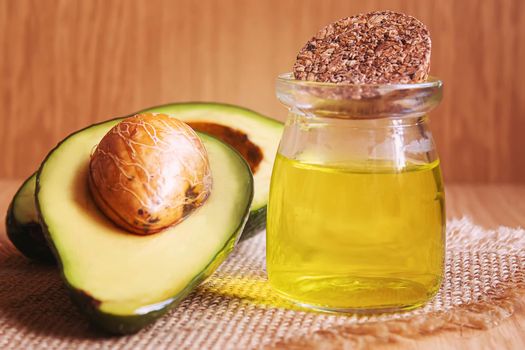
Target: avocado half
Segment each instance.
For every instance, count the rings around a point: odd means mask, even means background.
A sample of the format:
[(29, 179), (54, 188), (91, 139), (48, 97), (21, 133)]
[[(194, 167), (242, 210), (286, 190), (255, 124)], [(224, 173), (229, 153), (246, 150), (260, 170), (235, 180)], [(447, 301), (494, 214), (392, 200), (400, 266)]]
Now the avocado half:
[(273, 165), (283, 130), (283, 124), (249, 109), (227, 104), (190, 102), (184, 103), (167, 104), (146, 109), (140, 112), (152, 112), (172, 114), (189, 124), (194, 130), (204, 132), (218, 138), (234, 147), (248, 163), (253, 173), (255, 191), (248, 221), (241, 236), (241, 241), (250, 238), (266, 227), (266, 209), (268, 201), (271, 176)]
[[(283, 124), (251, 110), (229, 104), (192, 102), (161, 105), (147, 109), (141, 112), (153, 112), (174, 114), (180, 119), (189, 124), (197, 131), (201, 131), (218, 138), (236, 149), (250, 165), (254, 179), (254, 197), (250, 210), (250, 214), (240, 239), (245, 241), (266, 227), (266, 210), (269, 194), (269, 187), (274, 160), (283, 130)], [(37, 214), (34, 202), (34, 194), (36, 174), (33, 174), (20, 188), (14, 197), (8, 211), (6, 219), (6, 227), (9, 238), (18, 250), (29, 258), (44, 262), (53, 262), (53, 255), (47, 246), (37, 219)]]
[(28, 258), (44, 262), (53, 262), (54, 258), (52, 253), (48, 247), (42, 232), (34, 202), (34, 197), (36, 182), (36, 173), (30, 176), (21, 186), (10, 203), (6, 217), (6, 229), (8, 237), (18, 250)]
[(253, 178), (247, 164), (237, 152), (222, 142), (210, 136), (199, 134), (207, 150), (214, 183), (212, 192), (206, 203), (184, 221), (159, 233), (146, 236), (133, 235), (117, 227), (98, 210), (90, 195), (87, 182), (90, 153), (107, 132), (122, 119), (117, 119), (88, 127), (71, 135), (50, 152), (38, 171), (36, 179), (36, 204), (41, 226), (48, 243), (60, 265), (62, 276), (74, 300), (80, 308), (95, 324), (112, 333), (132, 333), (152, 322), (178, 303), (220, 265), (233, 248), (247, 220), (253, 196)]

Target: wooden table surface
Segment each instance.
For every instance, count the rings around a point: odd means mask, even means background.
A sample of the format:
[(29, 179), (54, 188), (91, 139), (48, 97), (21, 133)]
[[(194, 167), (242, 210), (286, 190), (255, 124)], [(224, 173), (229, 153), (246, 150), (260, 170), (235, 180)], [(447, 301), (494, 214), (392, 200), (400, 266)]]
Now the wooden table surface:
[[(447, 217), (452, 218), (458, 218), (464, 216), (468, 216), (476, 223), (486, 228), (496, 228), (500, 226), (525, 227), (525, 185), (498, 185), (452, 184), (447, 186)], [(416, 340), (409, 340), (396, 344), (380, 347), (386, 349), (459, 349), (525, 349), (525, 301), (517, 305), (515, 314), (506, 320), (499, 326), (485, 331), (467, 330), (457, 333), (448, 332), (420, 338)], [(12, 197), (21, 183), (21, 180), (0, 180), (0, 212), (5, 213)], [(0, 241), (5, 239), (5, 229), (2, 224), (0, 231)]]

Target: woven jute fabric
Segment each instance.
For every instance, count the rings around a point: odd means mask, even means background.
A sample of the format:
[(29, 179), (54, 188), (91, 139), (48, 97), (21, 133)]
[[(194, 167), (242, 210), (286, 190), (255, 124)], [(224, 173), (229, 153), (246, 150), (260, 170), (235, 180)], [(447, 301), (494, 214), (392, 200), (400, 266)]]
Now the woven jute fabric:
[(466, 219), (447, 222), (447, 252), (445, 278), (438, 295), (424, 307), (410, 312), (370, 316), (323, 314), (301, 310), (279, 299), (272, 291), (267, 282), (265, 268), (265, 242), (263, 234), (241, 244), (219, 270), (181, 304), (153, 325), (134, 335), (118, 337), (107, 336), (91, 326), (70, 301), (55, 267), (41, 265), (29, 261), (17, 253), (4, 236), (0, 235), (0, 349), (26, 349), (35, 348), (80, 349), (84, 348), (103, 349), (186, 349), (335, 348), (350, 348), (375, 342), (391, 341), (401, 337), (409, 337), (457, 327), (487, 328), (512, 314), (514, 304), (525, 285), (525, 230), (505, 228), (486, 230), (474, 225)]

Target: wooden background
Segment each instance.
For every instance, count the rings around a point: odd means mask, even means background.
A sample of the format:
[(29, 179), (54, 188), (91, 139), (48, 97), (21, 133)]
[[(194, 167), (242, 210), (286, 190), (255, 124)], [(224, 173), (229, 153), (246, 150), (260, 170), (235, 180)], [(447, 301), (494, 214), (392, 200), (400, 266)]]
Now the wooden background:
[(268, 0), (167, 1), (153, 0), (0, 0), (0, 139), (2, 143), (0, 162), (0, 179), (25, 177), (35, 170), (49, 149), (67, 134), (88, 124), (157, 104), (188, 100), (214, 100), (244, 105), (278, 119), (285, 118), (285, 111), (274, 98), (274, 79), (278, 73), (289, 71), (300, 47), (322, 26), (341, 17), (377, 9), (399, 10), (415, 16), (428, 25), (433, 38), (432, 73), (445, 81), (445, 94), (443, 104), (432, 113), (432, 124), (447, 181), (525, 183), (525, 0), (372, 1)]

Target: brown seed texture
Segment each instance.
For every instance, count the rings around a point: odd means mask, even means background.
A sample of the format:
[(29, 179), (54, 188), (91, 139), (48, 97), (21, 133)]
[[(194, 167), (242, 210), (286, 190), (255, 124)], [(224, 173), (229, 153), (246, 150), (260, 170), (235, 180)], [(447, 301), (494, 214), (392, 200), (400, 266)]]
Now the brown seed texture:
[(356, 84), (418, 83), (427, 80), (430, 65), (431, 43), (429, 32), (425, 25), (413, 17), (404, 14), (388, 11), (355, 15), (342, 19), (325, 27), (302, 48), (293, 67), (294, 79), (322, 82)]
[(89, 172), (89, 185), (93, 198), (101, 211), (117, 225), (131, 232), (139, 234), (149, 234), (154, 233), (179, 222), (204, 203), (210, 193), (212, 185), (212, 178), (206, 150), (197, 134), (187, 125), (178, 119), (162, 114), (144, 113), (125, 119), (110, 130), (96, 148), (91, 158)]

